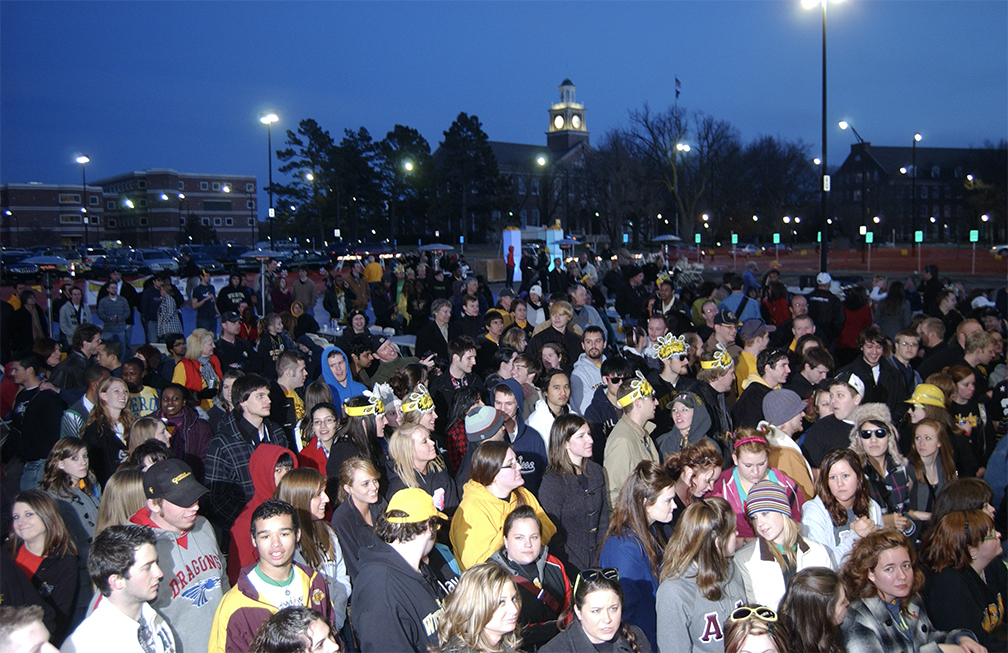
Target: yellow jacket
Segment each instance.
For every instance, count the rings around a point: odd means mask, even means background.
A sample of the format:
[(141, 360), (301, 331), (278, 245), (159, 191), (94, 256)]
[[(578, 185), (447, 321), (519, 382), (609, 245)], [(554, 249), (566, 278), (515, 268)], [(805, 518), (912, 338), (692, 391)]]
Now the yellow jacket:
[(547, 544), (556, 531), (556, 527), (545, 513), (533, 494), (522, 487), (512, 492), (508, 501), (504, 501), (495, 496), (483, 485), (470, 479), (463, 487), (463, 497), (452, 519), (450, 530), (450, 540), (458, 562), (462, 570), (484, 562), (503, 545), (503, 528), (506, 517), (519, 505), (519, 495), (524, 503), (532, 507), (542, 524), (541, 540), (543, 544)]

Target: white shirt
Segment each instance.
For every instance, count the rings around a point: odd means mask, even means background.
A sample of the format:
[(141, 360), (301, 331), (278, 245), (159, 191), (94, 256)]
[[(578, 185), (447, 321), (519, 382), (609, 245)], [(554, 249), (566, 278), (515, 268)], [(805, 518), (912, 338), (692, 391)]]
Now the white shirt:
[[(106, 597), (101, 597), (96, 608), (65, 641), (60, 649), (62, 653), (144, 653), (138, 638), (139, 622), (127, 616)], [(141, 607), (141, 615), (153, 632), (153, 642), (158, 653), (173, 653), (177, 650), (174, 638), (167, 623), (146, 601)]]

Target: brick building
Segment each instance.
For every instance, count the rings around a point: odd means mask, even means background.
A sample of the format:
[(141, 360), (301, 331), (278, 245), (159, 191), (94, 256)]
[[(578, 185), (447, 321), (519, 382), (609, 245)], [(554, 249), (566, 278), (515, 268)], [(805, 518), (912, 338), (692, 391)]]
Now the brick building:
[(0, 218), (2, 225), (0, 232), (4, 246), (29, 247), (40, 245), (48, 245), (54, 247), (78, 247), (86, 242), (97, 243), (104, 239), (104, 209), (105, 205), (103, 189), (99, 185), (88, 184), (85, 195), (82, 185), (58, 185), (30, 182), (0, 185)]

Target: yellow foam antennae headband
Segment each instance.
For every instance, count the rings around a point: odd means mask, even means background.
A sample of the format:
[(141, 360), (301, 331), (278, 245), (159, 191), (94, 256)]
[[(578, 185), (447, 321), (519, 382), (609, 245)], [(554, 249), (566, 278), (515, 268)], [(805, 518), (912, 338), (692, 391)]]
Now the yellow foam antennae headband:
[(358, 417), (379, 414), (384, 414), (385, 410), (384, 404), (380, 396), (377, 393), (370, 396), (370, 403), (363, 406), (351, 407), (353, 406), (344, 406), (348, 416)]
[(689, 345), (685, 340), (684, 336), (677, 337), (670, 333), (658, 338), (658, 343), (657, 354), (660, 359), (665, 360), (677, 355), (686, 355), (689, 349)]
[(632, 391), (617, 401), (621, 407), (626, 407), (638, 399), (654, 395), (654, 389), (640, 371), (636, 371), (636, 378), (631, 383)]
[(426, 387), (422, 384), (418, 384), (416, 391), (409, 395), (407, 402), (403, 403), (402, 408), (403, 413), (414, 411), (424, 412), (428, 412), (434, 409), (434, 402)]
[(716, 368), (725, 369), (729, 369), (732, 365), (734, 361), (728, 352), (723, 343), (718, 343), (715, 352), (715, 357), (710, 361), (701, 361), (701, 365), (702, 369), (712, 369)]

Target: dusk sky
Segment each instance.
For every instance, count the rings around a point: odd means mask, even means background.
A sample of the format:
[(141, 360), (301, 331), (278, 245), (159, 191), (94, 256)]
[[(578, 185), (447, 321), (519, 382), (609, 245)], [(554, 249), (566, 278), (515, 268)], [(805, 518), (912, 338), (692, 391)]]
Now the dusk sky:
[[(819, 154), (821, 122), (821, 9), (805, 10), (799, 1), (701, 2), (307, 2), (0, 2), (0, 182), (80, 183), (80, 166), (72, 161), (79, 153), (89, 154), (88, 180), (149, 168), (172, 168), (179, 171), (255, 175), (263, 187), (267, 177), (266, 130), (257, 117), (268, 109), (281, 116), (273, 131), (274, 150), (302, 118), (314, 118), (339, 142), (345, 128), (366, 127), (378, 141), (397, 123), (417, 128), (435, 149), (458, 112), (477, 114), (491, 140), (545, 144), (549, 105), (558, 99), (557, 85), (567, 76), (575, 82), (594, 144), (609, 130), (628, 124), (628, 112), (645, 104), (662, 111), (674, 102), (674, 78), (682, 82), (680, 105), (705, 112), (736, 125), (745, 142), (765, 134), (806, 141), (813, 156)], [(865, 139), (877, 145), (910, 145), (914, 131), (923, 133), (921, 146), (968, 147), (1008, 138), (1008, 1), (846, 0), (828, 5), (829, 164), (839, 165), (855, 138), (835, 125), (848, 119)]]

